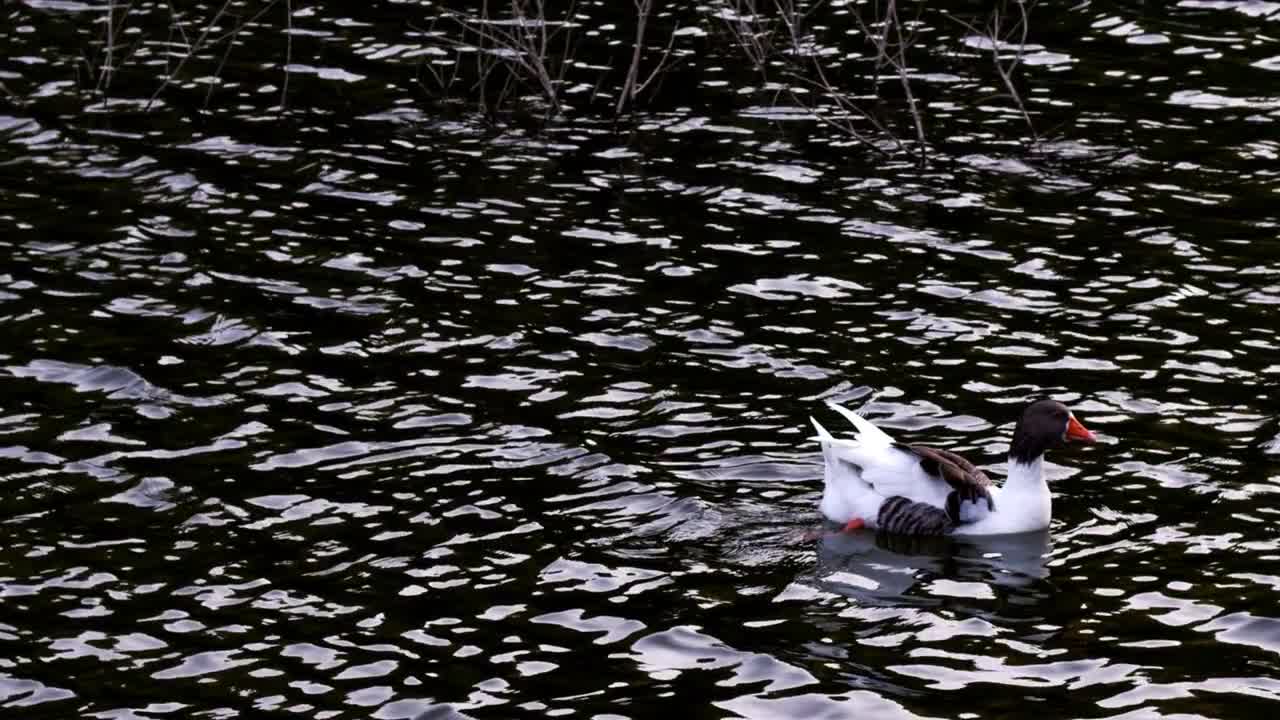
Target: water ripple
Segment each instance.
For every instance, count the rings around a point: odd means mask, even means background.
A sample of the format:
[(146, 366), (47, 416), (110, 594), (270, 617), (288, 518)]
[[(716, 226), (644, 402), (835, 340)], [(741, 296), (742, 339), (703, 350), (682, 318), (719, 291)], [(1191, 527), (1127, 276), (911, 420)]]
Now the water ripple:
[[(1258, 27), (1280, 17), (1275, 2), (1190, 0), (1159, 7), (1036, 6), (1011, 99), (991, 57), (1014, 60), (1011, 40), (985, 36), (988, 17), (955, 3), (924, 7), (905, 63), (928, 141), (925, 161), (885, 138), (872, 149), (848, 134), (905, 119), (898, 80), (851, 24), (855, 6), (819, 6), (793, 60), (829, 60), (862, 100), (879, 87), (869, 118), (826, 103), (794, 66), (757, 74), (730, 33), (743, 18), (717, 5), (664, 7), (648, 27), (641, 72), (668, 62), (617, 120), (620, 74), (605, 72), (635, 37), (630, 7), (584, 6), (542, 27), (576, 54), (560, 76), (565, 113), (546, 122), (538, 87), (506, 80), (507, 55), (483, 43), (448, 44), (444, 8), (276, 7), (255, 16), (233, 6), (92, 5), (66, 0), (26, 0), (0, 32), (7, 60), (0, 65), (0, 322), (9, 341), (0, 349), (0, 525), (0, 708), (16, 717), (318, 717), (433, 718), (728, 716), (750, 718), (1019, 716), (1036, 707), (1064, 716), (1137, 719), (1260, 716), (1280, 694), (1271, 672), (1280, 649), (1276, 517), (1280, 510), (1280, 421), (1274, 409), (1280, 265), (1275, 256), (1276, 47)], [(830, 400), (854, 407), (905, 440), (952, 447), (998, 478), (1018, 407), (1045, 393), (1069, 403), (1103, 441), (1046, 464), (1056, 497), (1051, 532), (1016, 538), (897, 538), (833, 531), (816, 516), (822, 465), (806, 421)], [(517, 26), (503, 15), (484, 27), (501, 34)]]

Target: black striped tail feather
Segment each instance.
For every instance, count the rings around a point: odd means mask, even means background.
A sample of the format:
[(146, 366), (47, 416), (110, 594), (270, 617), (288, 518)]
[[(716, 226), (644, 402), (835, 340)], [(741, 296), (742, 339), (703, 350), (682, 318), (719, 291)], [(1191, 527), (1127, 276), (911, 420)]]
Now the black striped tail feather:
[(883, 532), (911, 535), (944, 535), (950, 533), (954, 527), (952, 519), (946, 510), (926, 503), (914, 502), (903, 496), (894, 496), (884, 500), (877, 517), (877, 528)]

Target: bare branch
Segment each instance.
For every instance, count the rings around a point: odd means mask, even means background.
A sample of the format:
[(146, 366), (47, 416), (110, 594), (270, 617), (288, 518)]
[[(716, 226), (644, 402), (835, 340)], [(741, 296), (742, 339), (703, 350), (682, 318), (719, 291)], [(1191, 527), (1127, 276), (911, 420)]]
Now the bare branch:
[(107, 13), (106, 26), (106, 62), (101, 73), (98, 85), (99, 89), (102, 89), (105, 77), (105, 83), (109, 89), (110, 79), (114, 69), (114, 13), (115, 7), (114, 0), (108, 0), (106, 9)]
[(658, 62), (645, 80), (639, 84), (636, 90), (637, 94), (644, 91), (662, 71), (670, 69), (671, 65), (669, 60), (675, 41), (676, 33), (679, 29), (678, 23), (669, 36), (668, 43), (663, 53)]
[(292, 38), (293, 34), (292, 19), (292, 0), (285, 0), (286, 16), (286, 56), (284, 66), (284, 78), (282, 86), (280, 105), (283, 110), (287, 107), (287, 99), (290, 77), (290, 69), (292, 53)]
[(644, 38), (649, 16), (652, 9), (652, 0), (634, 0), (637, 16), (637, 26), (631, 61), (627, 72), (627, 76), (615, 107), (615, 114), (621, 114), (627, 100), (633, 98), (643, 46)]
[(104, 32), (104, 63), (98, 67), (96, 89), (104, 94), (109, 93), (111, 83), (117, 68), (123, 65), (137, 47), (136, 42), (132, 51), (122, 57), (116, 58), (117, 41), (133, 8), (134, 0), (130, 0), (124, 7), (117, 22), (115, 15), (116, 10), (122, 7), (113, 0), (108, 0), (106, 11), (107, 15)]
[[(755, 66), (765, 84), (769, 84), (769, 65), (782, 61), (786, 83), (773, 98), (784, 91), (794, 104), (805, 109), (815, 119), (847, 135), (880, 153), (887, 153), (875, 137), (880, 136), (891, 140), (899, 151), (905, 151), (903, 144), (880, 120), (853, 99), (853, 95), (834, 81), (840, 61), (832, 61), (817, 51), (817, 41), (806, 25), (807, 20), (821, 4), (822, 0), (802, 11), (795, 0), (772, 0), (771, 6), (781, 33), (766, 24), (753, 0), (736, 0), (732, 16), (722, 15), (729, 30), (746, 56)], [(854, 16), (868, 38), (875, 38), (877, 67), (896, 62), (888, 51), (890, 24), (885, 24), (879, 33), (872, 32), (861, 18)], [(865, 121), (873, 128), (875, 134), (868, 134), (854, 126), (855, 117)], [(773, 40), (776, 35), (787, 45), (784, 49), (775, 50)], [(878, 96), (878, 83), (872, 83), (873, 93)]]
[(236, 38), (240, 30), (245, 25), (239, 25), (228, 43), (221, 59), (207, 90), (203, 105), (203, 109), (207, 109), (214, 90), (220, 82), (222, 72), (234, 46)]
[[(1024, 120), (1034, 140), (1038, 142), (1039, 138), (1028, 112), (1016, 88), (1012, 75), (1023, 60), (1029, 28), (1029, 8), (1027, 3), (1022, 0), (1015, 0), (1019, 13), (1019, 19), (1011, 33), (1021, 30), (1013, 61), (1009, 63), (1007, 67), (1001, 64), (999, 54), (999, 43), (993, 42), (992, 54), (995, 67)], [(999, 35), (999, 11), (998, 7), (993, 16), (992, 35), (993, 39)]]
[[(438, 39), (460, 51), (475, 51), (477, 83), (483, 108), (494, 109), (502, 104), (515, 83), (529, 82), (535, 85), (549, 106), (548, 116), (561, 113), (563, 108), (559, 90), (567, 64), (571, 63), (569, 29), (572, 17), (568, 13), (555, 32), (550, 31), (543, 0), (510, 0), (508, 10), (511, 15), (510, 29), (505, 29), (489, 18), (488, 0), (484, 0), (478, 15), (466, 15), (450, 12), (443, 14), (462, 29), (461, 40), (442, 35)], [(497, 64), (505, 64), (510, 72), (496, 106), (488, 104), (488, 79)], [(561, 31), (566, 32), (565, 53), (559, 57), (559, 66), (554, 76), (549, 63), (552, 42)], [(479, 41), (474, 46), (466, 41), (472, 34)], [(567, 12), (572, 13), (572, 3)]]
[(192, 56), (202, 48), (207, 37), (230, 6), (232, 0), (226, 0), (222, 7), (218, 10), (213, 19), (205, 28), (200, 36), (172, 73), (167, 74), (161, 86), (156, 90), (148, 101), (146, 108), (149, 110), (152, 104), (169, 85), (174, 77), (178, 75)]
[(916, 131), (922, 162), (926, 157), (927, 143), (924, 131), (922, 115), (918, 107), (911, 85), (905, 55), (906, 45), (904, 41), (901, 29), (901, 24), (897, 11), (896, 0), (889, 0), (888, 11), (888, 17), (894, 26), (898, 42), (898, 55), (896, 63), (900, 79)]
[[(1035, 142), (1039, 142), (1040, 137), (1035, 128), (1029, 113), (1017, 89), (1013, 74), (1023, 61), (1030, 24), (1030, 11), (1034, 6), (1036, 0), (1012, 0), (1017, 4), (1019, 18), (1008, 32), (1003, 31), (1003, 16), (1001, 9), (1007, 7), (1008, 0), (1000, 0), (1000, 4), (993, 8), (985, 29), (980, 30), (972, 24), (947, 13), (948, 18), (966, 28), (975, 36), (985, 40), (990, 47), (992, 64), (1007, 92), (999, 96), (1006, 97), (1014, 102)], [(1001, 50), (1007, 46), (1014, 45), (1008, 41), (1017, 33), (1018, 38), (1013, 59), (1007, 65), (1002, 61)]]

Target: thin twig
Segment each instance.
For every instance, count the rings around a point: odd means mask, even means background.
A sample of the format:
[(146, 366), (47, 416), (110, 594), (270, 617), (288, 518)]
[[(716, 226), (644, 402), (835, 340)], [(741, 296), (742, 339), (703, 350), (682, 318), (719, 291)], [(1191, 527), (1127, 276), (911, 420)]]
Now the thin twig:
[[(1013, 81), (1012, 74), (1022, 62), (1029, 30), (1029, 10), (1027, 4), (1021, 0), (1017, 0), (1020, 16), (1019, 22), (1015, 26), (1015, 30), (1020, 27), (1021, 33), (1013, 61), (1006, 67), (1001, 64), (999, 58), (999, 49), (993, 41), (993, 62), (1012, 99), (1017, 106), (1034, 140), (1038, 142), (1039, 138), (1028, 112)], [(993, 39), (999, 32), (999, 8), (994, 13), (992, 29)]]
[(107, 4), (106, 39), (106, 62), (99, 80), (98, 86), (101, 91), (105, 83), (106, 89), (104, 92), (109, 92), (110, 79), (114, 66), (114, 15), (115, 5), (114, 0), (108, 0)]
[(210, 101), (214, 90), (221, 81), (222, 72), (234, 46), (236, 36), (238, 36), (239, 28), (237, 28), (236, 35), (233, 35), (228, 43), (218, 66), (210, 82), (202, 108), (207, 110)]
[[(551, 106), (549, 113), (558, 115), (561, 111), (561, 106), (558, 89), (552, 78), (545, 61), (548, 55), (547, 21), (543, 0), (534, 0), (536, 11), (536, 20), (540, 29), (540, 43), (536, 44), (531, 38), (529, 33), (521, 33), (521, 37), (525, 40), (525, 47), (530, 56), (530, 63), (535, 69), (535, 76), (542, 88), (545, 96)], [(524, 9), (527, 13), (527, 4)], [(517, 0), (512, 0), (514, 5)], [(524, 18), (521, 23), (523, 27)]]
[[(860, 116), (874, 127), (878, 134), (891, 140), (900, 152), (907, 150), (900, 139), (876, 117), (860, 105), (850, 100), (847, 93), (838, 88), (829, 76), (821, 55), (813, 52), (801, 52), (801, 47), (807, 45), (803, 23), (812, 11), (801, 13), (797, 10), (792, 0), (775, 0), (775, 5), (781, 14), (790, 34), (794, 55), (803, 55), (809, 59), (809, 67), (818, 78), (816, 82), (795, 73), (793, 77), (824, 93), (844, 114)], [(846, 118), (844, 124), (838, 126), (857, 141), (874, 148), (879, 152), (884, 152), (881, 147), (855, 128), (850, 120)], [(887, 27), (877, 46), (882, 49), (876, 57), (887, 57)], [(830, 121), (818, 108), (814, 107), (809, 110), (817, 117), (825, 121)], [(869, 37), (872, 33), (859, 16), (858, 23)], [(879, 98), (878, 79), (872, 86), (874, 97)], [(793, 93), (792, 97), (798, 100), (798, 96)]]
[[(123, 31), (124, 26), (133, 7), (133, 0), (123, 6), (123, 10), (120, 14), (118, 22), (115, 17), (115, 12), (120, 6), (113, 0), (108, 0), (106, 26), (105, 31), (104, 64), (99, 67), (96, 89), (104, 94), (108, 93), (116, 68), (122, 66), (127, 58), (132, 55), (132, 51), (128, 53), (117, 62), (115, 54), (117, 36)], [(133, 50), (136, 50), (136, 42)]]
[(185, 31), (185, 27), (181, 20), (180, 15), (172, 3), (172, 0), (167, 0), (170, 11), (170, 17), (171, 21), (170, 26), (171, 29), (176, 26), (182, 36), (184, 44), (189, 48), (191, 47), (190, 41)]
[(460, 55), (455, 52), (455, 61), (452, 69), (452, 73), (448, 81), (444, 86), (443, 95), (444, 99), (448, 100), (451, 90), (457, 81), (461, 72), (462, 64), (462, 59)]
[[(1010, 98), (1017, 107), (1035, 142), (1039, 142), (1040, 136), (1037, 132), (1014, 81), (1013, 74), (1024, 59), (1025, 48), (1029, 30), (1029, 8), (1034, 6), (1034, 0), (1017, 0), (1020, 14), (1019, 22), (1005, 37), (1001, 37), (1001, 23), (1000, 5), (994, 9), (985, 30), (980, 30), (972, 24), (949, 14), (945, 15), (950, 19), (968, 29), (974, 36), (985, 39), (991, 45), (992, 63), (1008, 93), (997, 96)], [(1002, 46), (1006, 44), (1006, 38), (1019, 31), (1020, 35), (1013, 60), (1007, 67), (1001, 62), (1000, 51)]]
[[(2, 94), (11, 101), (20, 106), (25, 104), (22, 98), (12, 91), (0, 80), (0, 94)], [(77, 74), (78, 72), (78, 65), (77, 67)]]
[[(555, 32), (549, 32), (544, 0), (510, 0), (509, 10), (513, 21), (511, 30), (502, 29), (489, 19), (488, 0), (484, 0), (478, 16), (465, 17), (455, 13), (443, 14), (463, 28), (463, 40), (456, 40), (443, 35), (440, 39), (460, 50), (468, 49), (477, 51), (477, 75), (482, 107), (495, 109), (503, 103), (515, 83), (532, 82), (548, 103), (548, 116), (560, 113), (563, 109), (559, 91), (567, 63), (572, 62), (567, 55), (561, 57), (557, 73), (553, 76), (547, 60), (551, 57), (550, 44), (561, 31), (569, 33), (570, 14)], [(488, 78), (498, 62), (507, 65), (510, 72), (496, 105), (490, 106), (487, 93)], [(478, 47), (466, 43), (467, 34), (473, 34), (479, 40)], [(570, 41), (566, 37), (566, 48)]]
[[(185, 27), (177, 10), (173, 5), (171, 0), (166, 0), (170, 11), (170, 22), (168, 28), (169, 32), (167, 40), (167, 45), (172, 45), (173, 31), (176, 26), (188, 51), (191, 51), (191, 43), (185, 31)], [(165, 70), (166, 76), (170, 75), (172, 70), (170, 53), (165, 51)]]
[[(842, 124), (814, 109), (810, 109), (810, 115), (817, 120), (834, 128), (852, 137), (858, 142), (874, 149), (882, 154), (888, 154), (870, 139), (858, 131), (848, 119)], [(808, 107), (790, 87), (786, 90), (794, 103), (802, 107)]]
[(554, 40), (559, 33), (564, 33), (564, 45), (561, 53), (556, 82), (557, 86), (563, 86), (567, 69), (574, 63), (573, 36), (572, 28), (577, 25), (572, 22), (576, 8), (576, 0), (571, 0), (565, 12), (565, 22), (551, 34), (550, 40)]
[[(818, 67), (820, 82), (794, 75), (794, 79), (808, 85), (813, 89), (822, 91), (835, 102), (838, 108), (847, 115), (859, 115), (872, 124), (879, 133), (893, 141), (900, 151), (906, 150), (900, 140), (877, 119), (831, 86), (822, 69)], [(882, 149), (868, 137), (859, 132), (847, 118), (844, 125), (837, 124), (817, 108), (804, 103), (794, 91), (788, 88), (788, 93), (796, 104), (807, 109), (814, 118), (840, 129), (857, 141), (874, 148), (883, 153)]]
[(650, 84), (662, 71), (670, 69), (669, 58), (672, 52), (676, 36), (679, 27), (678, 22), (669, 37), (668, 43), (661, 57), (647, 78), (636, 87), (635, 92), (637, 94), (644, 91)]
[(281, 109), (284, 110), (287, 106), (287, 95), (289, 86), (292, 49), (292, 0), (285, 0), (286, 14), (286, 57), (284, 65), (284, 77), (280, 101)]
[(205, 28), (195, 44), (183, 58), (173, 72), (167, 75), (162, 84), (149, 99), (145, 109), (149, 110), (152, 104), (169, 85), (174, 77), (178, 75), (190, 59), (203, 45), (206, 38), (231, 5), (232, 0), (227, 0), (218, 11), (213, 19)]
[[(108, 54), (107, 65), (102, 68), (98, 76), (98, 82), (97, 89), (104, 95), (104, 102), (109, 95), (110, 86), (117, 68), (124, 67), (142, 45), (145, 37), (141, 35), (132, 45), (128, 45), (126, 50), (119, 58), (114, 57), (114, 51), (117, 44), (116, 40), (112, 39), (108, 41)], [(128, 0), (112, 29), (110, 17), (108, 21), (108, 38), (119, 38), (133, 9), (135, 0)]]
[(888, 14), (894, 26), (898, 42), (898, 60), (897, 65), (901, 82), (915, 127), (919, 146), (921, 161), (925, 160), (927, 156), (927, 144), (923, 124), (923, 119), (915, 98), (908, 73), (905, 55), (906, 46), (904, 42), (901, 30), (901, 23), (897, 13), (896, 0), (889, 0), (889, 6)]
[(638, 75), (639, 67), (649, 15), (652, 9), (652, 0), (633, 0), (637, 15), (637, 25), (632, 56), (623, 87), (615, 107), (615, 114), (620, 115), (628, 100), (634, 97), (634, 90)]
[(247, 20), (236, 25), (229, 31), (219, 36), (207, 44), (211, 46), (219, 44), (224, 41), (235, 37), (248, 26), (255, 23), (268, 13), (280, 0), (271, 0), (266, 4)]

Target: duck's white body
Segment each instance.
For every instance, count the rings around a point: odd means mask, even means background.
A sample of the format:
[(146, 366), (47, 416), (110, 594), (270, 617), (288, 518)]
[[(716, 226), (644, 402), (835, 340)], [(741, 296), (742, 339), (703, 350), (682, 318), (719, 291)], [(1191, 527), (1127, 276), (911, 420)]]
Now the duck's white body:
[[(953, 496), (958, 488), (937, 472), (931, 472), (919, 454), (900, 444), (869, 421), (842, 407), (831, 405), (853, 423), (856, 434), (850, 439), (835, 438), (811, 418), (822, 446), (825, 463), (825, 488), (819, 510), (830, 520), (843, 524), (860, 521), (867, 527), (902, 527), (903, 513), (909, 513), (917, 531), (926, 534), (996, 535), (1045, 530), (1051, 521), (1051, 495), (1044, 476), (1042, 455), (1026, 463), (1010, 459), (1005, 485), (976, 487), (987, 496), (964, 500)], [(948, 512), (948, 499), (953, 504)]]

